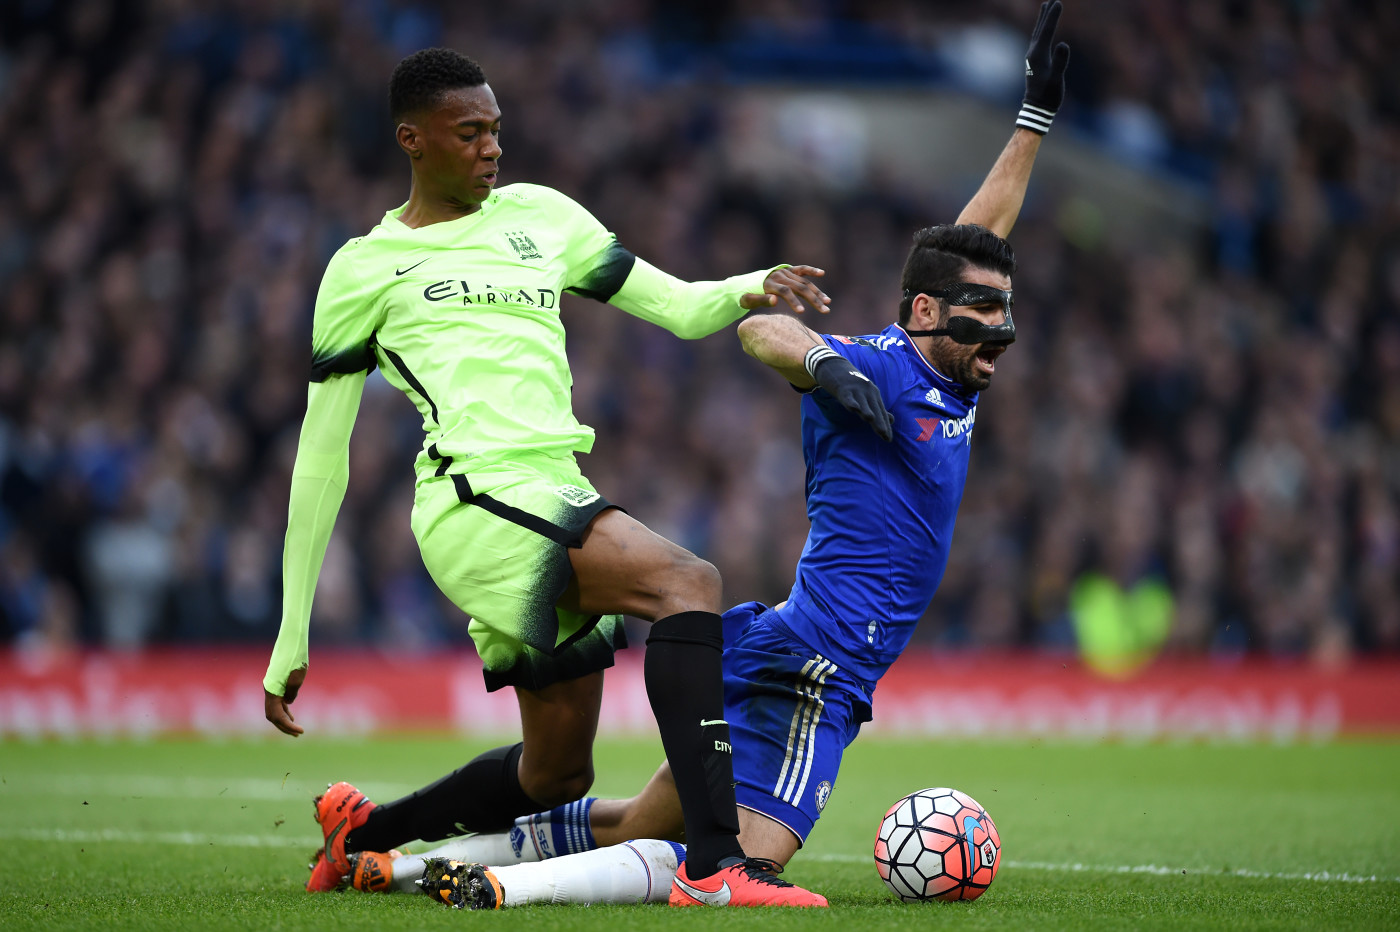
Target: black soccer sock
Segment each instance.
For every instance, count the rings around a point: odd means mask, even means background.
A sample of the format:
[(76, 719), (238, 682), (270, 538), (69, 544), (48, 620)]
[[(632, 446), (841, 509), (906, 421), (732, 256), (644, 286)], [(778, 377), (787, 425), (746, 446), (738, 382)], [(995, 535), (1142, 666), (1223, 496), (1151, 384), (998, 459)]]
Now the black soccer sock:
[(548, 808), (532, 800), (521, 787), (518, 775), (518, 763), (524, 744), (518, 743), (484, 752), (464, 766), (429, 785), (395, 801), (378, 806), (370, 813), (366, 822), (352, 831), (346, 838), (346, 851), (385, 851), (414, 839), (432, 841), (473, 832), (500, 832), (510, 829), (516, 818)]
[(728, 724), (723, 720), (722, 647), (721, 618), (714, 613), (694, 611), (672, 615), (654, 623), (648, 637), (644, 668), (645, 683), (683, 810), (687, 845), (686, 872), (694, 880), (714, 874), (721, 859), (744, 854), (736, 838), (739, 832)]

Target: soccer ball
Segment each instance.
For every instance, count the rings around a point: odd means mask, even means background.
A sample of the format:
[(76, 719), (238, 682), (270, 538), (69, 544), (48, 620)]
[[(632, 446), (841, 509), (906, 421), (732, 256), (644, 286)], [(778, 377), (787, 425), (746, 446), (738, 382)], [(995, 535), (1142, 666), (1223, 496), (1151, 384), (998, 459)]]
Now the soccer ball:
[(982, 895), (995, 877), (1001, 857), (999, 833), (984, 809), (967, 794), (948, 788), (928, 788), (908, 795), (890, 806), (879, 827), (873, 851), (877, 871), (892, 892), (904, 901), (943, 900), (970, 900)]

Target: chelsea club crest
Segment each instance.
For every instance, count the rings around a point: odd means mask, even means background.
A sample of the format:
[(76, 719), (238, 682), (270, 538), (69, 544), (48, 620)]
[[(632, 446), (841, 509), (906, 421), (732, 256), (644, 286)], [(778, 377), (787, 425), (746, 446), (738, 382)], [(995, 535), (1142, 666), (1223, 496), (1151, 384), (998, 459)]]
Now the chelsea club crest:
[(830, 781), (823, 780), (817, 786), (815, 792), (815, 801), (817, 810), (819, 813), (824, 810), (830, 795), (832, 789), (832, 785)]

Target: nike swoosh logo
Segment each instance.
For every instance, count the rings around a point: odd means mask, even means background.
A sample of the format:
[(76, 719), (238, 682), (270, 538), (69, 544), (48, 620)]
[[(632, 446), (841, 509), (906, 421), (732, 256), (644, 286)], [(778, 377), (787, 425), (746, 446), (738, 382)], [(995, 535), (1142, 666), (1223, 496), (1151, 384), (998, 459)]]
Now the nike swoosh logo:
[(334, 862), (331, 855), (333, 843), (338, 835), (347, 823), (348, 819), (342, 819), (330, 833), (326, 837), (324, 847), (324, 852), (328, 861)]
[(429, 260), (425, 259), (407, 268), (403, 269), (396, 269), (396, 276), (401, 276), (421, 265)]
[(974, 830), (981, 828), (979, 819), (970, 816), (964, 816), (963, 825), (968, 847), (968, 861), (967, 865), (969, 877), (978, 865), (976, 854), (976, 845), (974, 839)]
[(723, 724), (727, 724), (727, 720), (701, 720), (700, 727), (705, 727), (710, 725)]
[(727, 906), (731, 899), (731, 891), (727, 882), (722, 881), (719, 889), (715, 891), (706, 891), (698, 889), (676, 876), (673, 882), (696, 901), (708, 906)]

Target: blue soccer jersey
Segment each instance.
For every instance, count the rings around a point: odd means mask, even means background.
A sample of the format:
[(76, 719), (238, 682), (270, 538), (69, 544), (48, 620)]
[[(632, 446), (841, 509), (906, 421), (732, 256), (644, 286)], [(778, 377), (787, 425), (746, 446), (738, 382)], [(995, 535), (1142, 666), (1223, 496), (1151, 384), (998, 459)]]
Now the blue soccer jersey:
[(864, 337), (824, 336), (825, 342), (876, 384), (893, 419), (894, 442), (883, 441), (869, 426), (825, 392), (817, 389), (803, 397), (801, 412), (807, 507), (811, 527), (789, 599), (770, 614), (791, 634), (873, 691), (875, 683), (904, 649), (940, 583), (947, 562), (956, 516), (965, 485), (978, 395), (942, 375), (927, 361), (901, 327), (892, 324), (879, 335)]

